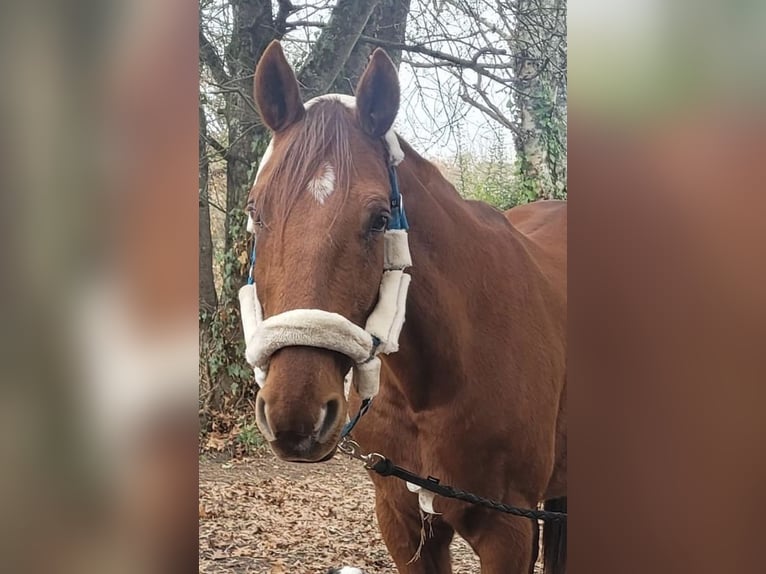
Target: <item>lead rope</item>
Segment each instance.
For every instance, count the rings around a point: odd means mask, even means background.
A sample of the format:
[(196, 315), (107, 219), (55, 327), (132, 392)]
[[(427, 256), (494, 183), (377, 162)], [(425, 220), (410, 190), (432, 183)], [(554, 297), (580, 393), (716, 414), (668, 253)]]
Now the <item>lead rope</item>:
[(371, 470), (382, 476), (393, 476), (437, 495), (462, 501), (505, 513), (534, 520), (541, 520), (547, 522), (567, 522), (567, 513), (525, 508), (515, 506), (496, 501), (450, 486), (441, 484), (438, 478), (430, 476), (425, 478), (396, 465), (386, 457), (378, 453), (364, 453), (358, 443), (345, 436), (337, 447), (341, 452), (354, 459), (363, 462), (366, 469)]

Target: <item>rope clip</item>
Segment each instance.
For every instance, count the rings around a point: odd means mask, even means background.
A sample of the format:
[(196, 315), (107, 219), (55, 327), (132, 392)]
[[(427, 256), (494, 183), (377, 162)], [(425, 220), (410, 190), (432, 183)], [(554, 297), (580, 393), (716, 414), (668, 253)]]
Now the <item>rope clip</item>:
[(356, 460), (363, 462), (366, 469), (371, 470), (376, 464), (385, 460), (384, 456), (378, 453), (365, 453), (357, 442), (347, 436), (342, 438), (337, 447), (340, 452)]

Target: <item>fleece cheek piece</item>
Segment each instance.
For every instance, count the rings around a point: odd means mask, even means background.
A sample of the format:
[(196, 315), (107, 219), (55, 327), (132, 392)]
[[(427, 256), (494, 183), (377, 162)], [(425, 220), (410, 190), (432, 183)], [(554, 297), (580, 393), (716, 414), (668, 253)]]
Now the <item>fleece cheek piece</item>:
[(384, 140), (389, 153), (389, 163), (394, 166), (398, 165), (403, 161), (405, 156), (398, 139), (394, 130), (390, 129), (384, 136)]
[(253, 354), (254, 349), (250, 342), (255, 338), (258, 328), (263, 321), (262, 312), (262, 308), (258, 299), (255, 284), (246, 284), (239, 290), (238, 295), (240, 306), (240, 313), (246, 345), (245, 357), (248, 363), (254, 367), (254, 373), (256, 382), (261, 388), (264, 386), (267, 372), (263, 370), (255, 365), (255, 358)]
[(380, 340), (380, 346), (378, 352), (386, 354), (398, 351), (398, 339), (404, 323), (407, 292), (411, 277), (400, 270), (392, 270), (384, 272), (379, 293), (378, 303), (368, 319), (366, 325), (365, 330)]
[(265, 387), (266, 379), (268, 372), (257, 367), (254, 367), (255, 380), (259, 387), (261, 388)]
[(406, 230), (402, 229), (389, 230), (384, 233), (384, 270), (401, 270), (412, 266), (412, 262), (408, 242), (408, 234)]
[(365, 363), (357, 364), (356, 366), (353, 380), (358, 394), (363, 398), (370, 398), (376, 396), (379, 390), (380, 373), (381, 367), (381, 362), (379, 357), (375, 357)]
[(258, 327), (263, 321), (262, 310), (257, 294), (255, 284), (249, 284), (243, 286), (238, 292), (243, 330), (245, 340), (249, 340), (254, 334)]

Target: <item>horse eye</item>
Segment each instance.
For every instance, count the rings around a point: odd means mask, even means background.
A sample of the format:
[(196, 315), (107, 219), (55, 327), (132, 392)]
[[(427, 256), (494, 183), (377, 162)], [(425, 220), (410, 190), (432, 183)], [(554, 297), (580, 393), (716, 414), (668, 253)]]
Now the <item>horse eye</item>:
[(370, 229), (374, 232), (382, 232), (386, 230), (389, 222), (389, 215), (384, 213), (376, 215), (372, 221)]
[(259, 213), (256, 212), (255, 206), (253, 202), (249, 202), (246, 206), (245, 210), (252, 220), (255, 226), (261, 228), (264, 226), (262, 219)]

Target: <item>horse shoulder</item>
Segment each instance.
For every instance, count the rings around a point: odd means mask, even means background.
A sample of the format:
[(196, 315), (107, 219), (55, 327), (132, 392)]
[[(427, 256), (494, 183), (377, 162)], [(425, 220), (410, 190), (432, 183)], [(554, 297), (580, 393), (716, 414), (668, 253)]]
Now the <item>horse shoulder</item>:
[(554, 284), (566, 290), (567, 258), (567, 205), (566, 201), (548, 200), (517, 206), (505, 212), (506, 219), (529, 241), (532, 254), (539, 266)]

